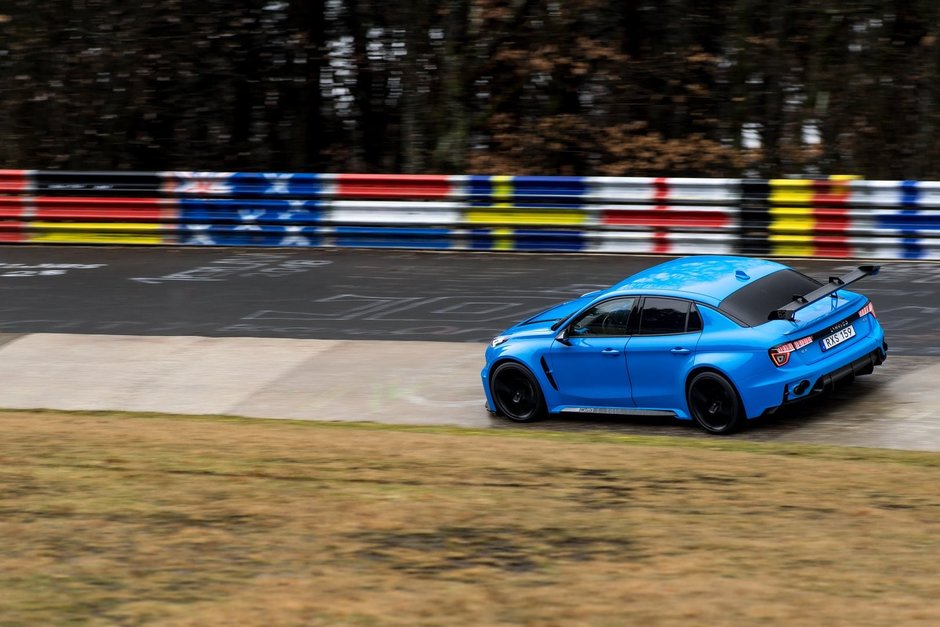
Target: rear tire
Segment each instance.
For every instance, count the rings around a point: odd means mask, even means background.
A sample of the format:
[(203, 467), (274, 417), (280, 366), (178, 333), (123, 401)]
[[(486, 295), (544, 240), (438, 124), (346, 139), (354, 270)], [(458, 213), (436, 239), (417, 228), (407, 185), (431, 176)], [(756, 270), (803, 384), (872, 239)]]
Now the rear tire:
[(543, 418), (547, 414), (544, 398), (539, 385), (529, 370), (520, 364), (512, 362), (504, 362), (497, 367), (491, 376), (491, 391), (498, 412), (507, 418), (516, 422), (529, 422)]
[(747, 420), (738, 394), (732, 383), (724, 376), (715, 372), (706, 371), (696, 374), (689, 382), (687, 388), (687, 401), (691, 415), (698, 425), (706, 432), (717, 435), (727, 435), (739, 430)]

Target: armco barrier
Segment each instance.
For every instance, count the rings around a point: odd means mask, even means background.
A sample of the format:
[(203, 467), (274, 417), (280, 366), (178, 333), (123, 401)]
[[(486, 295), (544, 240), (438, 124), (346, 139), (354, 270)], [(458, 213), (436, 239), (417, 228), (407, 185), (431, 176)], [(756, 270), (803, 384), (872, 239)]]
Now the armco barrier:
[(155, 244), (234, 246), (303, 246), (652, 253), (673, 254), (715, 253), (805, 256), (940, 259), (940, 182), (857, 180), (847, 176), (827, 179), (701, 179), (691, 178), (395, 175), (192, 172), (92, 172), (0, 170), (0, 243)]
[(920, 259), (940, 259), (940, 183), (911, 181), (869, 181), (835, 177), (829, 180), (774, 179), (769, 181), (767, 240), (770, 255), (795, 256)]

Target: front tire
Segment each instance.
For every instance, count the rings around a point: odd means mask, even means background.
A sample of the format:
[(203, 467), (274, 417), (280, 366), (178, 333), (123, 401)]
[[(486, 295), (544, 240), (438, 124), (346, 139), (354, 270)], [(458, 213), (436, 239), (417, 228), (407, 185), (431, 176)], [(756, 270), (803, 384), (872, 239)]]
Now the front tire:
[(740, 398), (732, 383), (724, 376), (715, 372), (706, 371), (696, 374), (689, 382), (687, 389), (687, 400), (691, 415), (698, 425), (707, 432), (716, 435), (728, 435), (740, 429), (746, 418)]
[(529, 422), (543, 418), (547, 412), (544, 398), (539, 385), (530, 371), (520, 364), (509, 362), (504, 362), (497, 367), (491, 377), (492, 385), (491, 389), (497, 411), (507, 418), (516, 422)]

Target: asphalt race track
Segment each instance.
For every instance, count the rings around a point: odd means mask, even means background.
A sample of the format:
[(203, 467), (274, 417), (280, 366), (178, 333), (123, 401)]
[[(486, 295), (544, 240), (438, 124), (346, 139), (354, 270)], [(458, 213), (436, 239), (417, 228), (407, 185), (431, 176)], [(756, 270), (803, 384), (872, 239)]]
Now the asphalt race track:
[[(60, 247), (0, 247), (0, 380), (0, 407), (216, 413), (273, 418), (356, 420), (501, 428), (516, 425), (485, 413), (479, 378), (484, 342), (508, 325), (551, 304), (600, 288), (661, 260), (653, 257), (379, 251), (371, 250)], [(807, 410), (792, 408), (760, 420), (737, 437), (760, 441), (800, 442), (940, 451), (940, 389), (940, 328), (935, 319), (939, 306), (940, 263), (886, 262), (878, 276), (865, 279), (854, 287), (872, 298), (890, 344), (889, 360), (872, 375), (815, 403)], [(688, 422), (640, 417), (564, 417), (534, 424), (532, 428), (707, 437)], [(791, 265), (820, 279), (844, 273), (859, 262), (798, 260)]]
[[(653, 257), (610, 255), (443, 253), (369, 250), (58, 247), (0, 247), (0, 333), (58, 333), (148, 335), (483, 342), (517, 320), (550, 305), (611, 284), (662, 259)], [(855, 288), (871, 297), (887, 335), (892, 355), (940, 356), (940, 263), (883, 262), (881, 274), (861, 281)], [(795, 260), (790, 264), (819, 279), (841, 274), (858, 264), (841, 261)]]

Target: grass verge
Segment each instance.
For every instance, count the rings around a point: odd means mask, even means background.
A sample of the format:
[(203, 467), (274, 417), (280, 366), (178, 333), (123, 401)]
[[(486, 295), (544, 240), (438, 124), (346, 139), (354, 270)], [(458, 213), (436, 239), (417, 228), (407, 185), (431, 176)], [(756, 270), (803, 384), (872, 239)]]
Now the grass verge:
[(493, 431), (130, 414), (0, 412), (0, 624), (116, 623), (377, 625), (556, 624), (887, 624), (940, 622), (940, 454), (811, 446), (769, 445), (722, 440), (544, 432), (532, 429)]

